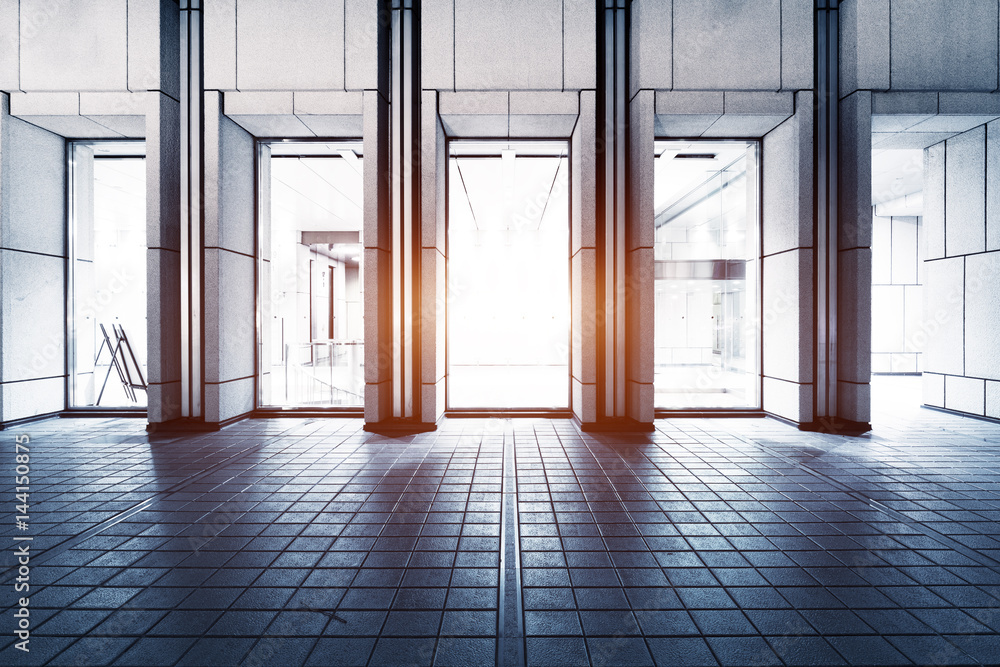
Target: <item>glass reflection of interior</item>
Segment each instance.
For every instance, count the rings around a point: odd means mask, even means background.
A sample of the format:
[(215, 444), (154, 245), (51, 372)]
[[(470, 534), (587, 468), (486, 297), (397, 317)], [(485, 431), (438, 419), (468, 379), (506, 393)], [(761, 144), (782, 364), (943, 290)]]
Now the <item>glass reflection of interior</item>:
[(759, 254), (759, 216), (756, 142), (670, 142), (656, 143), (655, 178), (655, 407), (663, 409), (759, 408), (758, 296)]
[(146, 240), (146, 181), (142, 143), (109, 143), (105, 144), (76, 144), (73, 148), (72, 264), (73, 268), (71, 362), (74, 367), (70, 394), (72, 407), (145, 408), (147, 403)]
[(265, 407), (318, 408), (362, 406), (364, 393), (362, 231), (362, 153), (360, 144), (305, 144), (283, 143), (270, 145), (270, 178), (269, 233), (261, 233), (262, 268), (261, 273), (261, 405)]
[(569, 407), (569, 189), (567, 146), (563, 143), (451, 143), (449, 181), (447, 343), (449, 408), (557, 409)]

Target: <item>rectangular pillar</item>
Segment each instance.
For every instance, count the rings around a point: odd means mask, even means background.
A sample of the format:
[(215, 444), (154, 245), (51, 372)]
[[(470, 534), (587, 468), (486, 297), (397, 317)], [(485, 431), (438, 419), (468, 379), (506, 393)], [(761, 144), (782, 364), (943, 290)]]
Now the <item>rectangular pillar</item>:
[(391, 154), (389, 164), (391, 171), (391, 248), (393, 316), (392, 327), (392, 419), (400, 421), (420, 420), (420, 391), (421, 385), (420, 362), (419, 290), (420, 270), (420, 162), (419, 9), (409, 0), (394, 0), (391, 13), (391, 85), (389, 138), (391, 142)]
[(181, 139), (177, 131), (180, 121), (180, 106), (178, 101), (160, 92), (149, 92), (146, 115), (147, 241), (147, 320), (148, 422), (153, 425), (181, 418), (180, 230), (181, 216), (179, 193)]
[[(862, 432), (870, 429), (871, 301), (871, 91), (854, 92), (840, 101), (840, 0), (819, 0), (816, 11), (817, 31), (816, 49), (817, 91), (816, 116), (817, 155), (816, 304), (816, 395), (814, 420), (808, 427), (831, 432)], [(847, 69), (856, 66), (856, 55), (848, 42), (845, 51)], [(851, 23), (857, 19), (852, 9), (846, 16)]]
[(654, 90), (639, 90), (631, 100), (629, 106), (629, 153), (628, 172), (627, 257), (626, 301), (627, 315), (626, 338), (626, 417), (638, 423), (652, 423), (654, 415), (654, 335), (655, 313), (654, 272)]
[(445, 359), (446, 313), (446, 205), (445, 186), (448, 161), (444, 130), (437, 112), (437, 92), (424, 90), (421, 99), (421, 124), (420, 243), (421, 247), (420, 276), (420, 357), (421, 385), (420, 418), (423, 423), (433, 424), (442, 416), (445, 409), (446, 368)]
[(762, 305), (761, 318), (763, 391), (761, 405), (765, 411), (798, 423), (811, 423), (814, 418), (815, 313), (814, 276), (815, 254), (814, 215), (814, 118), (811, 92), (796, 93), (795, 114), (766, 135), (762, 143), (763, 161), (762, 196)]
[(203, 418), (204, 379), (203, 374), (203, 321), (204, 309), (202, 277), (203, 255), (203, 230), (202, 205), (204, 181), (203, 147), (202, 142), (203, 98), (202, 67), (203, 63), (202, 16), (201, 3), (195, 0), (181, 0), (180, 5), (180, 66), (181, 74), (180, 97), (180, 195), (181, 201), (180, 250), (181, 395), (181, 417), (199, 420)]
[(379, 423), (391, 418), (392, 309), (391, 232), (389, 187), (390, 180), (388, 135), (389, 119), (389, 107), (387, 99), (377, 90), (365, 90), (363, 98), (363, 138), (364, 216), (363, 239), (364, 246), (365, 376), (365, 423)]
[(255, 142), (252, 136), (222, 113), (222, 94), (217, 91), (206, 91), (204, 106), (204, 307), (204, 418), (207, 423), (220, 423), (246, 415), (255, 408), (256, 367), (254, 350), (256, 334), (255, 269)]
[(598, 393), (597, 376), (598, 352), (597, 333), (600, 314), (597, 298), (597, 248), (596, 221), (597, 213), (596, 190), (597, 186), (596, 105), (596, 93), (592, 90), (580, 91), (579, 116), (571, 137), (571, 235), (572, 335), (571, 406), (574, 417), (584, 426), (594, 424), (598, 417)]
[(839, 111), (838, 209), (837, 334), (837, 361), (836, 416), (839, 422), (848, 426), (857, 424), (866, 429), (870, 418), (871, 344), (871, 250), (873, 223), (871, 185), (871, 92), (859, 90), (841, 101)]

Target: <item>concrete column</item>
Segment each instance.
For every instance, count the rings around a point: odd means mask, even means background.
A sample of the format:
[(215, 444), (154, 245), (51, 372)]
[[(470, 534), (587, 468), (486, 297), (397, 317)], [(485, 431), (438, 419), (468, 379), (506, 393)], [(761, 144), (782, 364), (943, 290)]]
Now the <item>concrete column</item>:
[[(421, 158), (422, 143), (420, 69), (420, 5), (394, 2), (383, 5), (377, 41), (379, 51), (377, 89), (364, 91), (365, 225), (366, 375), (365, 428), (369, 430), (428, 430), (421, 404), (425, 378), (421, 366), (423, 320), (421, 255), (423, 250)], [(438, 410), (436, 398), (428, 419)], [(436, 264), (428, 269), (436, 274), (440, 269)]]
[[(632, 175), (642, 183), (652, 180), (653, 91), (640, 92), (629, 99), (629, 2), (614, 0), (605, 4), (598, 17), (599, 52), (598, 121), (596, 136), (598, 215), (596, 252), (598, 309), (597, 423), (595, 429), (652, 429), (652, 341), (639, 341), (641, 319), (636, 319), (643, 305), (653, 306), (652, 241), (648, 241), (648, 254), (642, 240), (643, 210), (648, 210), (647, 221), (652, 235), (652, 188), (629, 184)], [(643, 268), (647, 263), (650, 270), (648, 278), (643, 277)], [(634, 116), (637, 121), (634, 137), (630, 124)], [(634, 149), (636, 153), (630, 162), (629, 153)], [(633, 175), (632, 164), (638, 165)]]
[(377, 90), (365, 90), (363, 96), (363, 135), (364, 217), (363, 240), (364, 245), (365, 375), (365, 423), (374, 424), (391, 418), (392, 314), (391, 228), (389, 187), (391, 180), (388, 139), (389, 125), (389, 107), (387, 99)]
[[(67, 250), (70, 258), (72, 279), (67, 281), (67, 313), (72, 323), (71, 335), (67, 340), (67, 408), (82, 405), (93, 405), (101, 391), (98, 385), (97, 374), (88, 359), (79, 354), (81, 349), (93, 350), (97, 340), (89, 307), (83, 308), (79, 298), (92, 299), (96, 291), (95, 252), (95, 210), (94, 147), (81, 144), (74, 147), (71, 156), (71, 198), (68, 222), (73, 228), (69, 231), (74, 237), (71, 245)], [(78, 304), (73, 314), (74, 302)], [(80, 372), (88, 367), (90, 372)]]
[(844, 422), (865, 425), (870, 421), (871, 334), (871, 249), (873, 224), (871, 200), (871, 92), (859, 90), (841, 101), (839, 111), (838, 228), (837, 333), (837, 417)]
[(447, 159), (444, 130), (437, 112), (437, 92), (424, 90), (421, 99), (421, 176), (420, 217), (421, 233), (420, 294), (421, 314), (418, 324), (420, 331), (421, 403), (421, 419), (423, 423), (433, 424), (442, 416), (445, 408), (446, 367), (445, 360), (446, 315), (446, 203), (445, 190)]
[(256, 334), (255, 291), (255, 181), (254, 138), (222, 113), (222, 94), (217, 91), (206, 91), (204, 107), (204, 297), (204, 414), (206, 423), (219, 423), (245, 415), (255, 408), (256, 369), (254, 349)]
[(147, 223), (147, 307), (148, 421), (152, 425), (177, 419), (181, 417), (180, 242), (180, 72), (179, 12), (177, 3), (161, 0), (157, 3), (129, 2), (128, 61), (129, 90), (145, 90), (146, 197)]
[(655, 322), (654, 269), (654, 90), (641, 90), (631, 99), (629, 124), (628, 205), (626, 220), (627, 231), (626, 328), (626, 417), (641, 424), (652, 424), (654, 413), (654, 326)]
[(814, 196), (813, 179), (814, 121), (810, 92), (796, 93), (795, 114), (766, 135), (763, 140), (762, 209), (762, 307), (761, 316), (763, 392), (761, 405), (765, 411), (799, 423), (813, 422), (815, 340), (813, 280), (814, 260)]
[(146, 115), (147, 241), (147, 318), (148, 420), (151, 425), (178, 419), (181, 415), (180, 242), (180, 139), (179, 135), (180, 107), (178, 100), (159, 92), (149, 92)]
[(421, 95), (419, 66), (420, 34), (419, 4), (393, 2), (390, 15), (391, 53), (389, 62), (391, 87), (389, 128), (386, 136), (391, 143), (389, 165), (392, 175), (390, 183), (392, 202), (391, 210), (392, 312), (392, 416), (394, 428), (421, 423), (420, 401), (422, 387), (420, 365), (420, 274), (421, 232), (419, 219), (420, 211), (420, 120)]
[[(260, 206), (257, 211), (258, 221), (258, 236), (257, 243), (258, 261), (257, 265), (258, 275), (258, 294), (260, 313), (259, 321), (262, 328), (257, 337), (258, 382), (255, 404), (257, 406), (261, 396), (270, 396), (272, 359), (271, 353), (272, 345), (264, 342), (263, 327), (268, 326), (276, 307), (273, 303), (271, 249), (271, 213), (270, 206)], [(271, 145), (263, 144), (258, 147), (257, 168), (258, 202), (271, 202)]]
[(3, 323), (0, 333), (0, 423), (59, 411), (65, 407), (66, 387), (65, 343), (65, 274), (67, 257), (65, 239), (65, 180), (66, 174), (65, 141), (58, 136), (10, 116), (8, 95), (0, 92), (0, 319)]
[(572, 410), (575, 418), (583, 425), (594, 424), (597, 419), (597, 329), (600, 316), (597, 303), (596, 194), (596, 94), (592, 89), (580, 92), (579, 118), (571, 136), (571, 218), (572, 352)]

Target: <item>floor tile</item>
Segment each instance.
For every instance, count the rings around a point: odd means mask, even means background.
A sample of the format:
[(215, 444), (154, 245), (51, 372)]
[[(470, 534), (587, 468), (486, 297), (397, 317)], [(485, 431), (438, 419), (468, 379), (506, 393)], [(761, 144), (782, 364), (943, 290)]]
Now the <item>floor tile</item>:
[[(250, 419), (214, 433), (152, 438), (139, 420), (56, 419), (35, 423), (33, 440), (46, 443), (37, 460), (39, 545), (69, 539), (65, 550), (35, 557), (33, 652), (25, 664), (138, 664), (439, 665), (494, 664), (498, 650), (520, 652), (528, 665), (687, 665), (992, 664), (1000, 650), (1000, 531), (1000, 425), (928, 411), (876, 418), (875, 431), (860, 438), (801, 432), (771, 419), (659, 419), (653, 434), (584, 434), (570, 421), (444, 419), (436, 432), (398, 438), (363, 432), (360, 420)], [(73, 536), (140, 503), (144, 507), (81, 541)], [(4, 609), (2, 628), (13, 629), (11, 609)]]

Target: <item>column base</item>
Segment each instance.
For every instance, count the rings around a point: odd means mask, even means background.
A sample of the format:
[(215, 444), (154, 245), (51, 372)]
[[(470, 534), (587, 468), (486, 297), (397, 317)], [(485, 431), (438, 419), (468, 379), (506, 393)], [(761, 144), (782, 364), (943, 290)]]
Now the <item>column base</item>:
[(363, 427), (364, 431), (395, 437), (410, 435), (435, 431), (438, 423), (422, 422), (411, 420), (391, 419), (374, 422), (366, 422)]
[(586, 432), (613, 433), (640, 433), (653, 432), (655, 429), (653, 422), (641, 422), (628, 417), (616, 417), (614, 418), (607, 418), (592, 422), (582, 422), (575, 418), (574, 419), (581, 431)]
[(797, 424), (798, 429), (802, 431), (816, 432), (828, 434), (851, 436), (857, 436), (871, 431), (872, 427), (870, 422), (860, 422), (848, 420), (837, 417), (822, 417), (810, 422), (806, 422)]
[(252, 416), (252, 411), (218, 422), (207, 422), (201, 419), (187, 418), (180, 418), (167, 421), (147, 424), (146, 431), (150, 433), (184, 433), (213, 432), (218, 431), (230, 425), (243, 420)]

